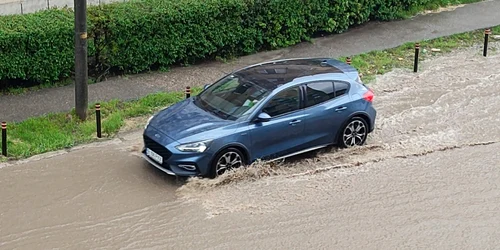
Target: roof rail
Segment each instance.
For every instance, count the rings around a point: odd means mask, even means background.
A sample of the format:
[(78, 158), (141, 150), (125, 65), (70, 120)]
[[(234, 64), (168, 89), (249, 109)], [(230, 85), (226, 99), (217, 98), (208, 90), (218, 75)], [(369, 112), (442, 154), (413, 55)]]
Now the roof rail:
[(335, 60), (334, 58), (316, 57), (305, 57), (301, 58), (288, 58), (276, 60), (268, 61), (263, 62), (247, 66), (233, 71), (230, 73), (232, 74), (235, 72), (239, 71), (253, 68), (259, 66), (281, 62), (285, 61), (298, 60), (321, 60), (325, 61), (330, 60)]

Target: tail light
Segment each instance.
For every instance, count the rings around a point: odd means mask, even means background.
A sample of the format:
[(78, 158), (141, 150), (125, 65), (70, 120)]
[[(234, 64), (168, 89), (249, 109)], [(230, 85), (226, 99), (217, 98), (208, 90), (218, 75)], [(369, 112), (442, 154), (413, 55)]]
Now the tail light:
[(374, 96), (374, 92), (370, 89), (369, 88), (367, 92), (363, 94), (363, 99), (364, 99), (369, 102), (371, 103), (373, 100)]

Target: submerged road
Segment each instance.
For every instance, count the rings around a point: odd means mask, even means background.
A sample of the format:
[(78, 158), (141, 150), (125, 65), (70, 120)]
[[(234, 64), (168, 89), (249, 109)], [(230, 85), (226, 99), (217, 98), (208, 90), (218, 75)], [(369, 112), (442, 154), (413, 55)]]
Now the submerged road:
[(264, 173), (266, 166), (239, 171), (216, 180), (192, 180), (185, 184), (161, 173), (144, 162), (136, 153), (141, 146), (140, 131), (122, 135), (121, 139), (95, 144), (46, 157), (0, 166), (0, 249), (307, 249), (383, 249), (406, 248), (433, 249), (496, 249), (500, 243), (500, 214), (500, 115), (498, 111), (500, 104), (500, 54), (494, 53), (484, 59), (477, 47), (457, 54), (424, 62), (416, 75), (408, 70), (397, 70), (380, 77), (371, 86), (376, 93), (375, 104), (379, 112), (376, 129), (365, 147), (347, 150), (335, 150), (324, 152), (315, 157), (291, 162), (272, 170), (276, 175), (258, 178), (258, 173)]

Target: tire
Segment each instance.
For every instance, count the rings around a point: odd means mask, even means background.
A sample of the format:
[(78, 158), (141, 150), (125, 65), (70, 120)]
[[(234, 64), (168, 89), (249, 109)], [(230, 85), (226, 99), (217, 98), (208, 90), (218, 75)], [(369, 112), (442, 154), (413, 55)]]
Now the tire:
[[(211, 178), (215, 178), (225, 173), (226, 171), (244, 166), (246, 161), (245, 156), (239, 149), (232, 147), (223, 150), (219, 153), (214, 158), (212, 162), (211, 171), (209, 177)], [(230, 165), (228, 167), (227, 163), (229, 161)]]
[(365, 144), (368, 134), (368, 126), (367, 122), (363, 119), (359, 117), (352, 117), (346, 124), (342, 129), (338, 139), (340, 147), (344, 148), (348, 148), (357, 146), (361, 146)]

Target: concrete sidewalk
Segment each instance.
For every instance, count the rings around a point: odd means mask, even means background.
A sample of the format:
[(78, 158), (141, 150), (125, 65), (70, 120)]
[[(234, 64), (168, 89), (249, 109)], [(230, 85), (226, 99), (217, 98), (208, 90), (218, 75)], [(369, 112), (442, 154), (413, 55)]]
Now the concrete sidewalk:
[[(322, 38), (314, 39), (313, 43), (302, 43), (289, 48), (256, 54), (243, 57), (228, 63), (213, 62), (182, 68), (175, 68), (167, 73), (153, 73), (137, 75), (126, 77), (119, 77), (89, 86), (89, 102), (106, 101), (112, 99), (131, 100), (158, 91), (170, 91), (181, 90), (186, 86), (198, 86), (214, 81), (226, 73), (243, 66), (267, 60), (284, 58), (321, 56), (336, 57), (359, 54), (370, 51), (391, 48), (404, 43), (439, 37), (493, 26), (500, 25), (500, 0), (493, 0), (468, 5), (460, 7), (455, 10), (423, 15), (407, 20), (383, 23), (379, 22), (372, 22), (357, 28), (352, 29), (345, 33)], [(74, 105), (74, 85), (64, 87), (45, 89), (15, 96), (0, 96), (0, 120), (10, 122), (23, 120), (29, 117), (41, 115), (52, 112), (58, 112), (70, 110)]]

